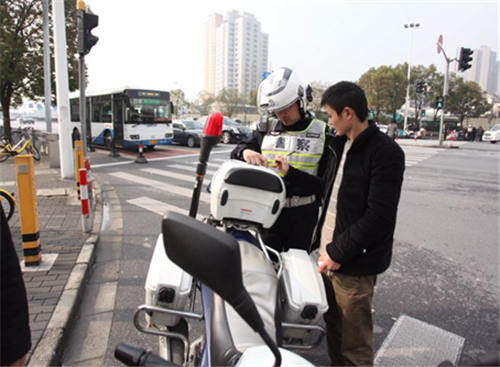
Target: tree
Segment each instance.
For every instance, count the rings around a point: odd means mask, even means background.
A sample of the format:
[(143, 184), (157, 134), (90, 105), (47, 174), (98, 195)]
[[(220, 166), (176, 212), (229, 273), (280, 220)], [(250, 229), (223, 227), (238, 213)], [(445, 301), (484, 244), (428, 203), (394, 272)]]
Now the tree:
[(245, 98), (239, 94), (237, 89), (222, 89), (218, 95), (216, 99), (220, 106), (222, 110), (221, 112), (226, 116), (231, 117), (233, 113), (235, 113), (240, 106), (245, 104)]
[[(2, 109), (4, 125), (4, 134), (11, 139), (10, 114), (10, 107), (21, 104), (23, 97), (34, 99), (44, 94), (43, 52), (43, 25), (42, 2), (29, 0), (2, 0), (0, 4), (0, 101)], [(72, 0), (65, 0), (66, 31), (69, 81), (70, 90), (78, 89), (77, 25), (76, 10), (76, 2)], [(51, 65), (52, 83), (55, 79), (55, 72), (54, 65)], [(53, 41), (51, 36), (51, 50), (53, 50)], [(54, 84), (51, 91), (55, 91)]]
[(182, 111), (187, 105), (188, 104), (185, 99), (185, 95), (183, 91), (180, 89), (175, 89), (170, 91), (170, 98), (174, 106), (174, 108), (175, 114), (178, 118), (179, 114), (179, 111)]
[(397, 111), (405, 101), (406, 79), (404, 71), (406, 66), (400, 64), (395, 67), (387, 66), (381, 66), (377, 69), (371, 68), (360, 77), (358, 83), (364, 90), (367, 97), (369, 109), (372, 111), (374, 119), (379, 121), (382, 112), (394, 117)]
[(198, 97), (196, 100), (191, 103), (192, 107), (201, 115), (207, 115), (210, 111), (210, 106), (215, 102), (215, 98), (212, 94), (205, 91), (201, 91), (200, 93), (199, 91)]
[(309, 104), (308, 109), (313, 112), (315, 113), (315, 115), (319, 117), (323, 115), (323, 113), (321, 107), (321, 98), (323, 94), (328, 87), (329, 86), (327, 83), (316, 81), (312, 81), (310, 85), (312, 89), (313, 100)]
[[(420, 102), (415, 104), (415, 116), (420, 116), (421, 109), (425, 106), (435, 101), (435, 97), (442, 94), (443, 80), (443, 74), (438, 73), (435, 65), (431, 64), (430, 66), (418, 65), (412, 67), (410, 83), (410, 95), (414, 100)], [(427, 87), (427, 89), (423, 94), (419, 95), (416, 92), (416, 87), (417, 81), (423, 81)]]
[(248, 102), (250, 105), (257, 106), (257, 97), (258, 91), (257, 89), (250, 91), (249, 100)]
[(481, 88), (478, 84), (472, 81), (464, 81), (462, 77), (457, 76), (456, 74), (452, 73), (450, 77), (448, 96), (446, 97), (445, 108), (446, 111), (458, 116), (461, 123), (466, 116), (473, 117), (477, 117), (493, 108), (487, 101)]

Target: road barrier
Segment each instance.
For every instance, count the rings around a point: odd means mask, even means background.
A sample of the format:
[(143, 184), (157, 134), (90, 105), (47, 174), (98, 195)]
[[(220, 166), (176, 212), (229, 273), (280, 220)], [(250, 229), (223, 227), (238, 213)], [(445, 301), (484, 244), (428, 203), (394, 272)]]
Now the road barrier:
[(21, 229), (23, 251), (25, 266), (38, 266), (41, 262), (41, 250), (39, 232), (39, 226), (37, 210), (36, 189), (35, 183), (34, 164), (33, 157), (30, 153), (25, 155), (19, 155), (15, 156), (16, 174), (18, 193), (19, 208)]
[(143, 147), (142, 143), (139, 143), (138, 148), (138, 155), (136, 159), (135, 158), (135, 163), (142, 163), (140, 164), (146, 163), (148, 162), (144, 155), (143, 154)]
[(82, 223), (82, 232), (86, 233), (90, 232), (90, 212), (89, 197), (87, 177), (87, 171), (85, 168), (81, 168), (79, 172), (81, 205)]

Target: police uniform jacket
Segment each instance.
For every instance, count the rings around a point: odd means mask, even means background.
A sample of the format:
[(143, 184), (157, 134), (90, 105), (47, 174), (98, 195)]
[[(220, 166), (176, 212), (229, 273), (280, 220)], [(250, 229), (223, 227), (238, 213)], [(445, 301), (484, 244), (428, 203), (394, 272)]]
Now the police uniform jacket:
[[(324, 149), (319, 164), (317, 175), (312, 175), (290, 166), (288, 173), (283, 178), (287, 193), (287, 198), (294, 196), (298, 196), (303, 197), (312, 195), (316, 196), (317, 203), (321, 204), (321, 202), (324, 198), (324, 194), (331, 183), (333, 170), (330, 162), (333, 154), (331, 148), (333, 136), (327, 128)], [(231, 153), (231, 158), (236, 159), (243, 160), (242, 152), (246, 149), (250, 149), (257, 152), (262, 153), (261, 148), (266, 131), (257, 130), (255, 130), (250, 138), (239, 143)], [(272, 128), (273, 131), (300, 131), (306, 129), (312, 121), (311, 116), (308, 115), (292, 126), (288, 127), (278, 121)]]

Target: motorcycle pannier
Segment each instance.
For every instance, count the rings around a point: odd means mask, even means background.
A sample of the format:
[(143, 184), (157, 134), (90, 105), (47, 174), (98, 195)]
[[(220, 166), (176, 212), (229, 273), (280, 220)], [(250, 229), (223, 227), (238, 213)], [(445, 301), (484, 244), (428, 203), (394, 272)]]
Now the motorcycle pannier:
[[(319, 325), (323, 314), (328, 310), (328, 305), (323, 280), (317, 270), (317, 265), (306, 251), (298, 249), (292, 249), (281, 254), (283, 263), (283, 272), (282, 276), (285, 301), (283, 313), (283, 321), (289, 323), (312, 325)], [(283, 338), (296, 338), (303, 339), (307, 335), (307, 331), (299, 329), (287, 328), (283, 328)]]
[[(146, 279), (145, 290), (146, 305), (153, 306), (180, 311), (184, 311), (187, 305), (193, 281), (192, 276), (176, 265), (168, 258), (164, 247), (163, 236), (161, 233), (157, 240)], [(146, 316), (149, 323), (158, 326), (175, 326), (179, 321), (179, 316), (156, 312), (152, 312), (150, 316)]]

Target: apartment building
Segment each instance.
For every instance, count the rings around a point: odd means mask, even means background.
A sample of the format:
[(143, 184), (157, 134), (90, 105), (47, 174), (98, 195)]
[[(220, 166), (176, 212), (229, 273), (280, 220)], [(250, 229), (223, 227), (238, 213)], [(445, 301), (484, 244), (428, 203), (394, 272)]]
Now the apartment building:
[(262, 32), (260, 23), (252, 14), (233, 10), (228, 12), (223, 16), (219, 14), (212, 14), (206, 23), (205, 64), (205, 91), (216, 95), (223, 89), (237, 89), (239, 93), (248, 99), (250, 93), (256, 89), (261, 81), (263, 72), (268, 70), (268, 34)]
[(483, 90), (490, 94), (494, 94), (495, 93), (500, 95), (499, 74), (500, 63), (497, 59), (496, 52), (491, 50), (488, 46), (482, 46), (478, 49), (475, 49), (472, 55), (473, 59), (471, 63), (471, 68), (465, 72), (465, 76), (464, 79), (468, 81), (473, 81), (479, 84)]

